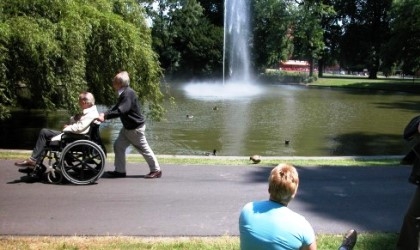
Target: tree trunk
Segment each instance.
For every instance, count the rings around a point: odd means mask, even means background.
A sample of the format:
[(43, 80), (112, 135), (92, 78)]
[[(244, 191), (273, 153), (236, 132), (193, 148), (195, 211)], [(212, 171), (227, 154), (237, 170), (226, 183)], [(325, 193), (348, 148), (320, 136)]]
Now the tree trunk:
[(323, 77), (323, 75), (324, 61), (325, 60), (322, 59), (318, 60), (318, 76), (319, 78)]
[(309, 72), (309, 77), (313, 77), (314, 66), (313, 64), (314, 60), (313, 57), (310, 57), (309, 62), (310, 69)]
[(374, 67), (370, 67), (369, 70), (369, 79), (377, 79), (377, 75), (378, 69), (375, 65)]

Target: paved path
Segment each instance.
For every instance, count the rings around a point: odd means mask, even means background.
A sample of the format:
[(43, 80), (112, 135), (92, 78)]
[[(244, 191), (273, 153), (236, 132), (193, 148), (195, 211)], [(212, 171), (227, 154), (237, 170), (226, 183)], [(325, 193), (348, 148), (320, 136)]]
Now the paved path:
[[(0, 235), (125, 235), (148, 236), (203, 236), (238, 235), (237, 221), (240, 209), (247, 201), (267, 199), (267, 178), (272, 166), (257, 165), (247, 166), (208, 166), (164, 165), (162, 179), (147, 180), (142, 178), (148, 170), (145, 164), (128, 164), (128, 177), (124, 179), (113, 179), (101, 178), (96, 185), (80, 186), (21, 182), (21, 175), (11, 160), (2, 160), (0, 166)], [(317, 233), (334, 233), (341, 234), (350, 228), (354, 228), (361, 232), (367, 231), (382, 232), (398, 232), (405, 209), (415, 188), (406, 181), (411, 167), (397, 166), (393, 167), (298, 167), (301, 183), (297, 197), (289, 206), (304, 215), (311, 223)], [(112, 170), (112, 163), (107, 163), (106, 170)]]

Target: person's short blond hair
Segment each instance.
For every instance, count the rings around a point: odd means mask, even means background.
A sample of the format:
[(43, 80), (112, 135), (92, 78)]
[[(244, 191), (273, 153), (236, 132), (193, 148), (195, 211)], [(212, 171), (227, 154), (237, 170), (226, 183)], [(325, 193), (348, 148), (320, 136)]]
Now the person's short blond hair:
[(293, 165), (285, 163), (281, 163), (274, 168), (271, 172), (269, 178), (269, 189), (270, 199), (277, 202), (287, 205), (294, 197), (297, 191), (299, 183), (299, 178), (298, 173), (296, 169)]

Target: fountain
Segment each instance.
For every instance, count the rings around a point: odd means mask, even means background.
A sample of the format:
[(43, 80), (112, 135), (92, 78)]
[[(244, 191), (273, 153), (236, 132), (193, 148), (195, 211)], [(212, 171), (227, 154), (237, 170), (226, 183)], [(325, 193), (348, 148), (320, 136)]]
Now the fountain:
[[(224, 43), (223, 60), (223, 81), (225, 84), (226, 74), (226, 67), (225, 63), (227, 59), (229, 60), (228, 69), (229, 76), (231, 81), (235, 81), (249, 83), (251, 79), (250, 78), (249, 47), (248, 43), (249, 33), (249, 7), (245, 0), (226, 0), (225, 3)], [(226, 59), (226, 55), (229, 51), (229, 57)]]
[(247, 98), (261, 94), (262, 88), (256, 85), (251, 75), (249, 53), (249, 4), (247, 0), (225, 0), (224, 27), (223, 65), (223, 72), (222, 81), (192, 82), (186, 85), (184, 89), (188, 96), (199, 99), (224, 99)]

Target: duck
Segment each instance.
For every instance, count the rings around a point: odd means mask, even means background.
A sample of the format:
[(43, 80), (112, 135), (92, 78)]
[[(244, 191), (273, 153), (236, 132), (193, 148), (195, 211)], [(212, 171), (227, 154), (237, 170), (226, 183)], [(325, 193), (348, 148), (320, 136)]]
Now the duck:
[(255, 164), (257, 164), (261, 162), (261, 156), (259, 155), (252, 155), (250, 158), (251, 161)]
[(213, 155), (211, 156), (216, 156), (217, 152), (217, 150), (215, 149), (211, 152), (206, 152), (205, 155), (208, 156)]
[(186, 117), (186, 118), (191, 119), (195, 116), (187, 114)]

